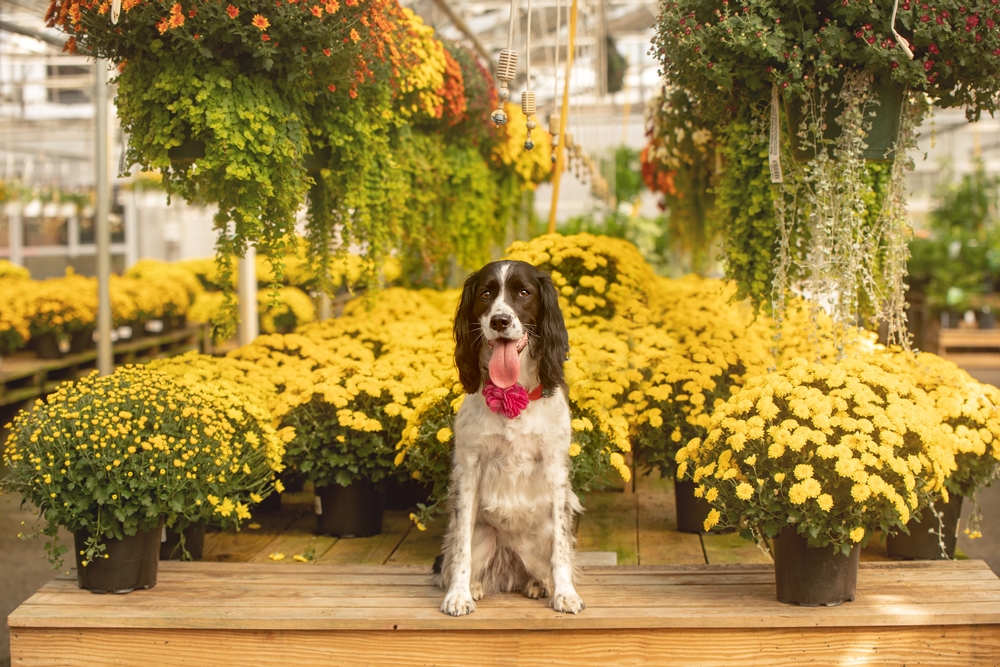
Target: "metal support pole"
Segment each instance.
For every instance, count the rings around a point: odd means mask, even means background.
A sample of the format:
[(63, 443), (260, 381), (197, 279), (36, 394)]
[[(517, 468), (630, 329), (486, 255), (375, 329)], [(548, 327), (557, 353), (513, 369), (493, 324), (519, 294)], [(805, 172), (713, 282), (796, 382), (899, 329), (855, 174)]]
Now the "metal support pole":
[(96, 152), (95, 159), (95, 182), (96, 198), (95, 229), (97, 276), (98, 280), (97, 347), (97, 367), (100, 375), (110, 375), (114, 370), (111, 334), (112, 316), (109, 287), (111, 268), (109, 219), (110, 208), (108, 106), (107, 91), (108, 65), (106, 61), (98, 59), (95, 63), (95, 88), (94, 92)]
[(242, 346), (250, 344), (258, 337), (259, 331), (256, 262), (256, 248), (252, 245), (247, 247), (244, 257), (239, 260), (238, 271), (238, 303), (239, 313), (238, 344)]
[(565, 77), (560, 116), (559, 139), (556, 154), (555, 172), (553, 176), (553, 183), (552, 200), (547, 230), (549, 234), (556, 233), (556, 219), (561, 177), (565, 167), (565, 137), (568, 121), (570, 79), (575, 46), (577, 15), (578, 9), (577, 0), (572, 0), (570, 9), (568, 42), (565, 69)]

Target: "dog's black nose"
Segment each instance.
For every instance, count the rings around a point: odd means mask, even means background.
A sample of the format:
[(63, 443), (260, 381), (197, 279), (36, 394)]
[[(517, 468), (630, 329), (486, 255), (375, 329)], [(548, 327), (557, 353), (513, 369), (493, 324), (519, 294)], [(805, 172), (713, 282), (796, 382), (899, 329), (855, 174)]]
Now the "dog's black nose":
[(504, 314), (499, 314), (497, 315), (493, 315), (490, 319), (490, 327), (496, 331), (500, 331), (507, 328), (511, 323), (511, 319), (510, 315)]

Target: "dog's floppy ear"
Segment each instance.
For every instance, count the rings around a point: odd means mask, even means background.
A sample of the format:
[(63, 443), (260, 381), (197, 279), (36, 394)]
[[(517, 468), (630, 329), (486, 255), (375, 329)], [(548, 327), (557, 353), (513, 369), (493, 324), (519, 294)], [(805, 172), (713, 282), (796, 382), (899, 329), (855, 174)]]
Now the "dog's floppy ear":
[(478, 277), (478, 273), (473, 273), (466, 278), (460, 302), (454, 319), (455, 355), (455, 361), (459, 374), (460, 381), (466, 393), (471, 394), (477, 393), (480, 389), (482, 384), (482, 373), (480, 357), (480, 339), (479, 324), (471, 322), (475, 300), (475, 290)]
[(532, 350), (532, 354), (539, 362), (539, 380), (544, 390), (552, 391), (559, 387), (565, 386), (563, 366), (569, 352), (568, 334), (558, 302), (558, 292), (550, 276), (539, 270), (537, 277), (540, 289), (540, 304), (536, 331), (540, 345), (537, 351)]

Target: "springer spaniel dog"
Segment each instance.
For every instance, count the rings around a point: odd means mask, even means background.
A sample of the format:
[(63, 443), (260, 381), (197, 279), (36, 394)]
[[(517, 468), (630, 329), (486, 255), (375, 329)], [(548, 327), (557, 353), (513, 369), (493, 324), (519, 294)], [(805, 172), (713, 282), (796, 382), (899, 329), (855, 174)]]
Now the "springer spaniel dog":
[(573, 517), (583, 510), (569, 483), (571, 424), (563, 367), (569, 349), (567, 332), (558, 303), (558, 293), (549, 275), (522, 261), (499, 261), (488, 264), (466, 280), (454, 324), (456, 365), (467, 395), (455, 419), (453, 463), (449, 494), (449, 522), (437, 584), (448, 590), (440, 610), (455, 617), (472, 613), (482, 596), (498, 592), (520, 591), (530, 598), (551, 597), (550, 606), (558, 612), (578, 613), (586, 607), (575, 588)]

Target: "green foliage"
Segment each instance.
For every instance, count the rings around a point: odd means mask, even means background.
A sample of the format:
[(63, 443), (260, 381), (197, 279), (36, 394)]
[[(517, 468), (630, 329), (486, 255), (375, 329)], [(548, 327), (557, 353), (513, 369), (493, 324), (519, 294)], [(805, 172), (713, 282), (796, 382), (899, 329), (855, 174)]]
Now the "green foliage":
[(995, 28), (1000, 12), (992, 0), (940, 0), (931, 7), (924, 3), (901, 1), (895, 27), (912, 46), (916, 56), (912, 61), (904, 55), (892, 36), (892, 2), (831, 2), (819, 6), (809, 0), (670, 0), (664, 4), (653, 43), (663, 67), (662, 73), (670, 83), (694, 93), (719, 118), (731, 113), (743, 102), (769, 98), (773, 84), (781, 87), (786, 100), (802, 95), (815, 86), (825, 87), (851, 69), (888, 76), (946, 107), (965, 107), (969, 119), (978, 119), (982, 111), (994, 112), (1000, 97), (1000, 80), (994, 74), (1000, 67), (1000, 33)]
[(725, 164), (724, 175), (717, 188), (715, 205), (726, 232), (723, 250), (723, 258), (727, 277), (737, 284), (737, 299), (750, 299), (756, 308), (769, 301), (774, 274), (774, 261), (779, 233), (774, 213), (773, 200), (778, 196), (770, 181), (767, 140), (758, 133), (748, 116), (731, 123), (722, 130), (720, 149)]
[(1000, 290), (1000, 177), (987, 173), (982, 162), (978, 161), (973, 172), (962, 175), (959, 179), (948, 178), (938, 191), (939, 203), (930, 216), (929, 237), (914, 237), (910, 243), (911, 258), (909, 264), (911, 284), (925, 288), (930, 306), (936, 309), (952, 308), (959, 311), (971, 307), (974, 295)]
[(635, 202), (639, 197), (645, 186), (641, 174), (640, 151), (624, 145), (615, 148), (613, 157), (615, 180), (614, 184), (615, 200), (618, 204)]

